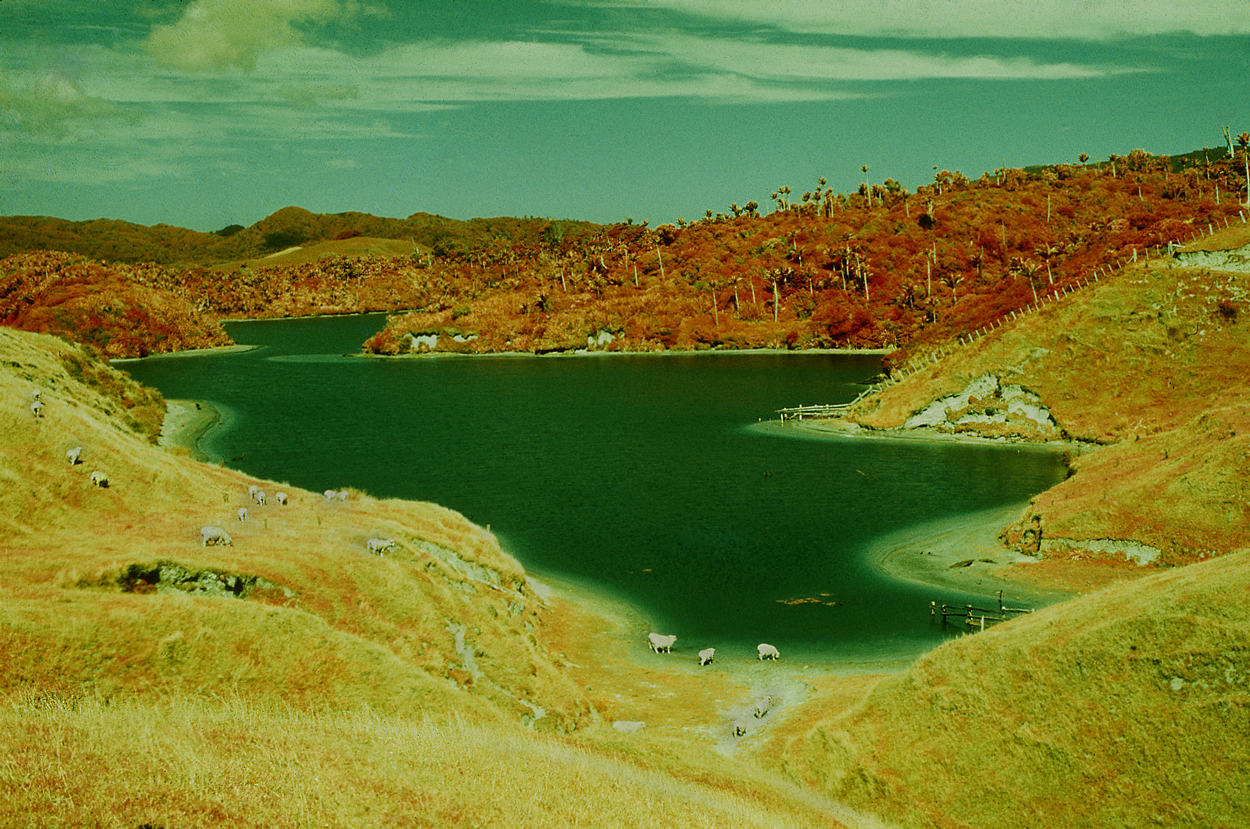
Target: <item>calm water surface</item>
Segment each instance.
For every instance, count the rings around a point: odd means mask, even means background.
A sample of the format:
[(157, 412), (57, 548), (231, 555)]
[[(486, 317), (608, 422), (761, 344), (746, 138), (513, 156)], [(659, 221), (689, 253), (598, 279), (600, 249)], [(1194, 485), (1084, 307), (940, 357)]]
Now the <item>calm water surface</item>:
[[(910, 525), (1024, 500), (1063, 479), (1063, 463), (1054, 452), (1013, 448), (804, 438), (768, 422), (781, 406), (849, 400), (879, 367), (877, 356), (818, 354), (587, 355), (583, 356), (377, 359), (352, 356), (385, 319), (367, 316), (227, 324), (235, 341), (260, 347), (240, 354), (183, 356), (127, 363), (126, 370), (171, 398), (202, 398), (219, 404), (226, 417), (201, 445), (207, 453), (240, 470), (314, 491), (355, 486), (374, 495), (438, 502), (493, 530), (527, 569), (594, 583), (637, 606), (658, 631), (675, 633), (689, 652), (714, 644), (720, 657), (752, 656), (760, 640), (810, 660), (843, 661), (904, 658), (938, 642), (945, 634), (929, 626), (929, 600), (962, 601), (964, 595), (901, 584), (880, 576), (861, 560), (870, 540)], [(783, 603), (824, 593), (839, 606)]]

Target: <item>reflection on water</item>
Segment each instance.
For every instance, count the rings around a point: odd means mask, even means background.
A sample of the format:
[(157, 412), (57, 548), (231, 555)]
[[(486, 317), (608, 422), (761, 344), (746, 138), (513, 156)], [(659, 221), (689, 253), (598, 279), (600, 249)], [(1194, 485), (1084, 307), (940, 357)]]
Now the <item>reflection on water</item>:
[(1022, 501), (1063, 478), (1062, 461), (1051, 452), (973, 445), (793, 439), (794, 431), (759, 425), (782, 406), (849, 400), (879, 367), (874, 355), (740, 353), (681, 355), (498, 356), (481, 358), (371, 359), (352, 354), (383, 322), (376, 316), (229, 324), (236, 341), (263, 346), (245, 353), (129, 363), (126, 369), (172, 398), (191, 397), (221, 402), (233, 413), (207, 448), (241, 470), (315, 491), (353, 486), (375, 495), (438, 502), (492, 528), (528, 569), (592, 581), (637, 605), (657, 630), (675, 633), (692, 648), (714, 644), (728, 658), (750, 655), (760, 640), (821, 660), (868, 659), (891, 653), (911, 654), (943, 636), (929, 627), (928, 602), (963, 597), (884, 579), (858, 555), (877, 536), (925, 521)]

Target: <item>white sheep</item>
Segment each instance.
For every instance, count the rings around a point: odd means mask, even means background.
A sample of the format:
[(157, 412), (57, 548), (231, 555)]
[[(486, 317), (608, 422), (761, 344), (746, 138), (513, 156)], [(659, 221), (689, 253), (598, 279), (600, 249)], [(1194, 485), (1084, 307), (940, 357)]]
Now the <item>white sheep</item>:
[(38, 418), (42, 416), (43, 404), (41, 401), (37, 400), (30, 404), (30, 409), (34, 417)]
[(258, 505), (265, 506), (267, 495), (264, 490), (257, 489), (257, 491), (253, 494), (253, 498)]
[(367, 548), (370, 553), (381, 555), (394, 549), (396, 545), (394, 540), (387, 538), (376, 538), (370, 538), (367, 542)]
[(698, 652), (699, 663), (701, 666), (705, 666), (713, 662), (715, 650), (714, 648), (707, 648)]
[(66, 452), (66, 458), (69, 465), (73, 466), (81, 463), (82, 446), (78, 446), (71, 449)]
[(237, 512), (238, 519), (241, 523), (246, 521), (248, 517), (248, 511), (246, 507), (240, 507)]
[(211, 544), (216, 545), (232, 545), (232, 539), (222, 528), (213, 526), (206, 526), (201, 529), (202, 541), (202, 546), (206, 547)]
[(107, 475), (101, 471), (97, 470), (91, 473), (90, 479), (92, 484), (103, 489), (109, 487), (110, 483)]
[(336, 493), (337, 499), (341, 502), (345, 502), (348, 497), (348, 490), (341, 490)]
[(775, 699), (770, 695), (765, 695), (754, 703), (754, 718), (761, 718), (767, 714), (771, 709)]
[(32, 389), (32, 398), (37, 401), (41, 399), (41, 390), (37, 389)]
[(675, 635), (662, 635), (654, 632), (648, 634), (649, 646), (655, 653), (669, 653), (677, 638)]
[(779, 658), (779, 651), (773, 645), (761, 643), (758, 647), (758, 659), (763, 660), (767, 659), (776, 660)]
[(324, 496), (327, 501), (333, 501), (337, 496), (337, 492), (333, 490), (327, 490), (324, 492)]
[(287, 505), (288, 501), (288, 497), (287, 493), (283, 492), (277, 492), (275, 495), (275, 500), (279, 505), (283, 506)]

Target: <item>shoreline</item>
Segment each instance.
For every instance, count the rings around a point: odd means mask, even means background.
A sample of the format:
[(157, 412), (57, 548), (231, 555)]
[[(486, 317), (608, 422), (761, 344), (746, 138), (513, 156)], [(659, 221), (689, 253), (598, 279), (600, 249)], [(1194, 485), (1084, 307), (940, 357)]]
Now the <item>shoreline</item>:
[(176, 448), (186, 450), (193, 459), (203, 462), (211, 462), (210, 458), (199, 448), (200, 439), (221, 422), (221, 414), (217, 407), (205, 400), (183, 399), (166, 399), (166, 413), (161, 429), (158, 445), (164, 448)]
[(1027, 501), (912, 526), (875, 539), (862, 553), (863, 559), (880, 572), (896, 580), (919, 585), (946, 589), (994, 600), (1001, 590), (1004, 603), (1025, 602), (1035, 609), (1074, 598), (1078, 593), (1041, 586), (1029, 578), (1028, 568), (1042, 562), (1009, 549), (997, 538), (1001, 529), (1018, 519)]

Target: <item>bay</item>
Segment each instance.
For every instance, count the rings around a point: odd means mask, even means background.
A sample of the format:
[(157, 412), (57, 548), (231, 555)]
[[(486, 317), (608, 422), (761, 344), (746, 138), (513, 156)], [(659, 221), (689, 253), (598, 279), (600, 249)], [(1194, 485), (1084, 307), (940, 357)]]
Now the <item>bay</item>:
[(256, 347), (240, 353), (194, 355), (129, 362), (124, 369), (170, 398), (209, 399), (223, 412), (222, 423), (201, 444), (208, 455), (243, 472), (315, 491), (353, 487), (375, 496), (437, 502), (492, 530), (529, 571), (590, 584), (632, 604), (656, 631), (679, 635), (679, 648), (718, 647), (718, 658), (749, 658), (764, 640), (803, 660), (833, 662), (908, 659), (950, 634), (929, 624), (929, 601), (965, 602), (965, 595), (898, 582), (879, 574), (862, 555), (874, 539), (915, 525), (1024, 501), (1065, 477), (1064, 465), (1055, 451), (986, 445), (822, 439), (775, 422), (777, 408), (852, 399), (879, 368), (879, 357), (861, 354), (734, 352), (700, 354), (366, 358), (358, 346), (385, 323), (381, 314), (346, 317), (228, 323), (236, 342)]

